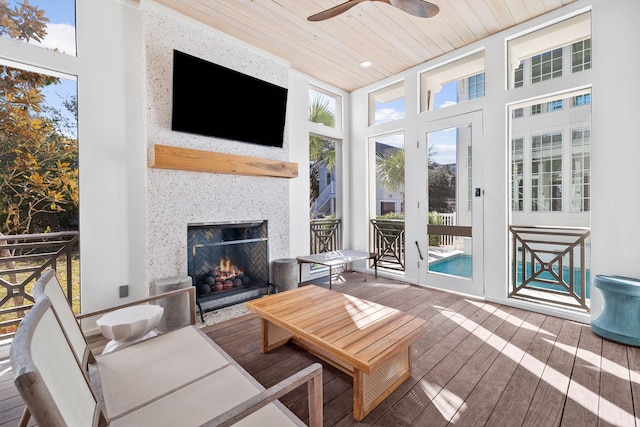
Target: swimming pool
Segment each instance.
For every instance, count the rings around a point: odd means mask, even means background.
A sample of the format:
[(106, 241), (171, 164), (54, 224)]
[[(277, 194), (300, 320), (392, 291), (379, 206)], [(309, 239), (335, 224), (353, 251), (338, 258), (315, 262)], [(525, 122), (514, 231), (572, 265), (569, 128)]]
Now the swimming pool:
[[(470, 279), (472, 276), (472, 256), (464, 254), (458, 254), (446, 258), (429, 263), (429, 272), (433, 272), (452, 275)], [(564, 292), (565, 290), (561, 286), (533, 281), (527, 287), (536, 287)], [(580, 295), (580, 269), (574, 269), (574, 290), (577, 295)], [(590, 298), (590, 270), (586, 271), (586, 298)], [(521, 263), (518, 263), (517, 280), (518, 285), (522, 283), (522, 270)], [(563, 278), (567, 283), (569, 280), (569, 267), (563, 267)], [(544, 279), (553, 280), (552, 274), (545, 272), (539, 276)], [(531, 265), (527, 262), (527, 275), (531, 274)]]

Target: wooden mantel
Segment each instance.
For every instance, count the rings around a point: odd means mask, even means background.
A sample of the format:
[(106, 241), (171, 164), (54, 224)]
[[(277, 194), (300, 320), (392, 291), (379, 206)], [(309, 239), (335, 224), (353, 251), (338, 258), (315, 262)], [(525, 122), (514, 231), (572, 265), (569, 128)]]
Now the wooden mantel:
[(294, 178), (298, 176), (298, 167), (296, 163), (214, 152), (184, 148), (161, 145), (156, 144), (150, 150), (148, 158), (148, 166), (152, 168), (183, 170), (215, 173), (258, 176), (265, 176), (287, 178)]

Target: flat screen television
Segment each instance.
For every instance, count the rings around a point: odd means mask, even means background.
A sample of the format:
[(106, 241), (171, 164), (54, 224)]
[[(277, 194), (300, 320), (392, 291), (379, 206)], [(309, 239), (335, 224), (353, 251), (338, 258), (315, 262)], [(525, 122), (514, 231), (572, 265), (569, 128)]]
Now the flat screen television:
[(283, 147), (283, 136), (286, 117), (287, 89), (185, 53), (174, 50), (173, 61), (173, 73), (172, 130), (274, 147)]

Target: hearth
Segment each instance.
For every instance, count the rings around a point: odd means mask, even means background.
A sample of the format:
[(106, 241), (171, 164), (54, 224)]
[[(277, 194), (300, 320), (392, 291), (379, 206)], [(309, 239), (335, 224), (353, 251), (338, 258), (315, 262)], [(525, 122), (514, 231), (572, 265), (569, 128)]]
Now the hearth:
[(257, 298), (268, 293), (269, 269), (267, 221), (248, 221), (247, 222), (188, 224), (188, 273), (196, 287), (197, 302), (201, 313)]

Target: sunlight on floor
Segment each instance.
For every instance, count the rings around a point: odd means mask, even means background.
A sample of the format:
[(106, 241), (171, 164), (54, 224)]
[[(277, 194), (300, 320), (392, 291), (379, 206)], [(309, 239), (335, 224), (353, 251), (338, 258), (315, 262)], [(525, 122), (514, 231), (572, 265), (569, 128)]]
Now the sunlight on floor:
[(460, 412), (465, 410), (466, 406), (463, 399), (443, 388), (438, 386), (434, 386), (427, 381), (421, 380), (420, 382), (420, 386), (425, 393), (429, 398), (434, 406), (435, 406), (445, 419), (453, 423), (454, 423), (458, 420)]
[[(490, 346), (522, 367), (563, 394), (567, 393), (567, 398), (572, 399), (577, 403), (607, 422), (614, 424), (619, 423), (621, 414), (634, 416), (612, 402), (605, 399), (553, 368), (530, 355), (526, 351), (515, 346), (467, 317), (453, 316), (449, 318)], [(563, 350), (575, 353), (576, 349), (566, 345)], [(560, 344), (547, 339), (542, 340), (560, 348)], [(448, 413), (451, 409), (447, 406), (443, 409)], [(616, 369), (606, 370), (613, 373)], [(603, 359), (603, 368), (607, 361)], [(592, 402), (586, 406), (585, 402)]]

